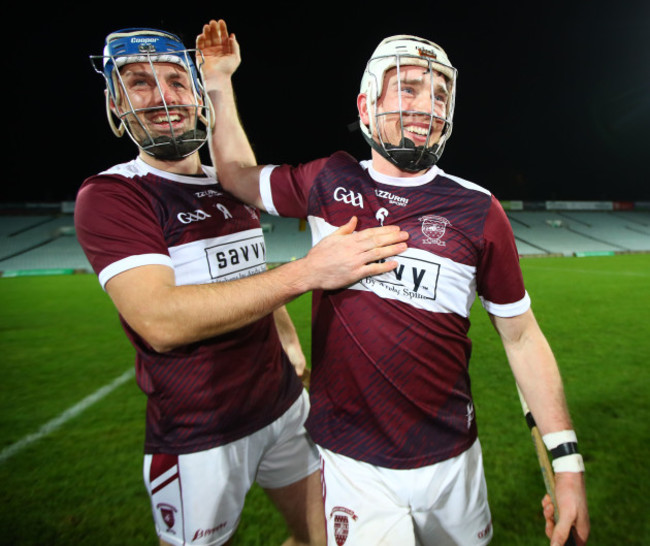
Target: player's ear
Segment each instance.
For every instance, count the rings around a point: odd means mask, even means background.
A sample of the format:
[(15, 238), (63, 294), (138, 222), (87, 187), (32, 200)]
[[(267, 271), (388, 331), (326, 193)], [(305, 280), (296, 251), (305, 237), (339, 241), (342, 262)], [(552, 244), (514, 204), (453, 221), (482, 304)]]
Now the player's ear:
[(107, 109), (109, 109), (113, 114), (118, 115), (117, 108), (113, 99), (110, 94), (108, 90), (104, 90), (104, 91)]
[(363, 93), (358, 95), (357, 100), (357, 106), (361, 122), (367, 126), (369, 125), (368, 107), (367, 100), (367, 96)]
[(126, 126), (124, 120), (120, 118), (118, 109), (108, 90), (105, 90), (105, 101), (106, 113), (110, 128), (117, 137), (122, 137), (126, 130)]

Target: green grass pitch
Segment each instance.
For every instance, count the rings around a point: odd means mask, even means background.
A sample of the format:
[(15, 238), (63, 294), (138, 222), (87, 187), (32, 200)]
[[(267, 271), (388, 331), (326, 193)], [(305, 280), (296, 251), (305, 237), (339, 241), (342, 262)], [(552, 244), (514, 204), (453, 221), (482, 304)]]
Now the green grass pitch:
[[(650, 466), (647, 460), (650, 442), (650, 254), (609, 257), (522, 259), (522, 267), (537, 317), (559, 361), (574, 422), (587, 467), (587, 485), (592, 527), (591, 545), (601, 546), (650, 544), (647, 502), (650, 492)], [(0, 461), (0, 545), (157, 545), (141, 472), (145, 398), (131, 378), (74, 418)], [(133, 351), (121, 330), (115, 311), (93, 275), (0, 278), (0, 432), (0, 451), (38, 432), (41, 427), (133, 367)], [(540, 508), (544, 485), (503, 350), (483, 310), (477, 305), (472, 312), (474, 350), (470, 367), (495, 531), (494, 545), (547, 545)], [(286, 528), (259, 488), (250, 491), (235, 545), (277, 545), (286, 538)], [(308, 353), (310, 299), (305, 296), (288, 305)]]

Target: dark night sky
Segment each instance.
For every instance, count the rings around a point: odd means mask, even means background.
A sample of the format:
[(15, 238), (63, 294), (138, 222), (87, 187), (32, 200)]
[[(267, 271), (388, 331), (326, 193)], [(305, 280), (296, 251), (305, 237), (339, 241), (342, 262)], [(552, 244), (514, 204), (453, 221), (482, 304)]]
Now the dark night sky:
[(8, 144), (10, 170), (0, 192), (0, 201), (55, 201), (73, 198), (84, 177), (135, 156), (135, 147), (126, 136), (121, 142), (111, 134), (104, 115), (103, 80), (92, 69), (87, 56), (101, 53), (105, 35), (119, 27), (152, 26), (180, 34), (191, 48), (196, 35), (210, 18), (224, 18), (241, 43), (243, 62), (234, 79), (242, 117), (260, 163), (300, 163), (344, 148), (362, 160), (370, 155), (360, 133), (347, 130), (356, 117), (356, 97), (364, 64), (378, 42), (387, 35), (405, 33), (427, 37), (445, 48), (459, 73), (454, 131), (439, 165), (446, 171), (485, 186), (502, 199), (650, 200), (650, 168), (646, 161), (650, 147), (650, 1), (593, 2), (492, 2), (473, 7), (467, 2), (398, 2), (394, 4), (359, 2), (312, 4), (273, 4), (260, 10), (244, 3), (222, 9), (187, 5), (186, 16), (167, 9), (164, 15), (150, 15), (143, 9), (120, 5), (98, 16), (97, 9), (54, 7), (14, 19), (21, 24), (8, 30), (13, 48), (5, 81), (5, 109), (9, 111)]

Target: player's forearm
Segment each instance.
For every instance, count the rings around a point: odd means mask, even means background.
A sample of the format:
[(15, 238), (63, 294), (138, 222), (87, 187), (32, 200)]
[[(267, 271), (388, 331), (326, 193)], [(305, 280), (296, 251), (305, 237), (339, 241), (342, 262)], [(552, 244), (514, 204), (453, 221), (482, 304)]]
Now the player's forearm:
[(200, 68), (203, 86), (207, 94), (215, 117), (211, 135), (211, 149), (218, 171), (223, 171), (233, 165), (241, 167), (256, 165), (254, 154), (241, 125), (237, 110), (232, 81), (232, 77), (241, 62), (240, 48), (234, 34), (229, 34), (224, 20), (212, 20), (204, 26), (196, 40), (197, 50), (201, 53), (196, 56), (201, 59)]
[(289, 345), (299, 344), (299, 340), (295, 326), (285, 306), (282, 306), (274, 311), (274, 319), (281, 343), (285, 347)]
[(309, 289), (309, 285), (301, 280), (308, 277), (302, 272), (303, 264), (296, 261), (258, 275), (229, 282), (197, 285), (160, 287), (150, 295), (150, 303), (142, 315), (131, 314), (132, 327), (158, 352), (166, 352), (180, 346), (210, 338), (243, 327), (269, 314)]
[(282, 306), (277, 309), (273, 313), (276, 326), (281, 344), (284, 350), (299, 376), (302, 376), (306, 365), (306, 359), (294, 324), (288, 312), (286, 306)]
[(518, 384), (542, 434), (571, 428), (571, 422), (566, 403), (562, 381), (553, 352), (530, 310), (519, 317), (506, 318), (492, 317), (496, 328), (501, 337), (509, 363)]
[(208, 338), (243, 326), (268, 314), (303, 293), (317, 289), (337, 289), (353, 284), (362, 278), (384, 273), (395, 268), (397, 264), (391, 257), (406, 250), (407, 233), (394, 226), (386, 226), (355, 232), (357, 218), (353, 219), (319, 242), (302, 258), (257, 275), (233, 281), (202, 285), (176, 286), (173, 271), (165, 266), (149, 266), (132, 269), (116, 276), (107, 283), (106, 287), (117, 308), (128, 323), (158, 351), (167, 351), (177, 346)]
[(572, 429), (570, 416), (567, 407), (564, 390), (560, 374), (553, 354), (544, 337), (541, 334), (530, 340), (523, 340), (520, 346), (511, 346), (506, 348), (506, 353), (518, 385), (527, 401), (541, 433), (546, 433)]
[(221, 75), (206, 80), (209, 96), (214, 108), (216, 122), (210, 138), (210, 151), (213, 162), (217, 170), (219, 181), (224, 188), (245, 202), (256, 205), (261, 206), (257, 199), (258, 191), (259, 170), (253, 150), (241, 123), (237, 109), (232, 83), (229, 77)]
[(211, 137), (211, 152), (222, 161), (237, 163), (241, 166), (252, 166), (256, 164), (255, 156), (242, 126), (238, 112), (231, 78), (226, 75), (219, 75), (204, 79), (208, 94), (214, 108), (216, 122)]

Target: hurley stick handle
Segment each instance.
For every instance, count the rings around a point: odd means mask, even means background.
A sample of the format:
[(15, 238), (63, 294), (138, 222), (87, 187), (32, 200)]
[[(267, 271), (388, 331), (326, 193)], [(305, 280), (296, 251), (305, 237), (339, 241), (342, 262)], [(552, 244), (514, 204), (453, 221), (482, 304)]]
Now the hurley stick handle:
[[(525, 419), (530, 431), (542, 474), (546, 490), (552, 501), (554, 508), (554, 521), (558, 521), (559, 515), (555, 492), (555, 478), (551, 462), (550, 461), (547, 450), (533, 416), (518, 385), (517, 389)], [(571, 531), (567, 540), (564, 546), (576, 546)]]

